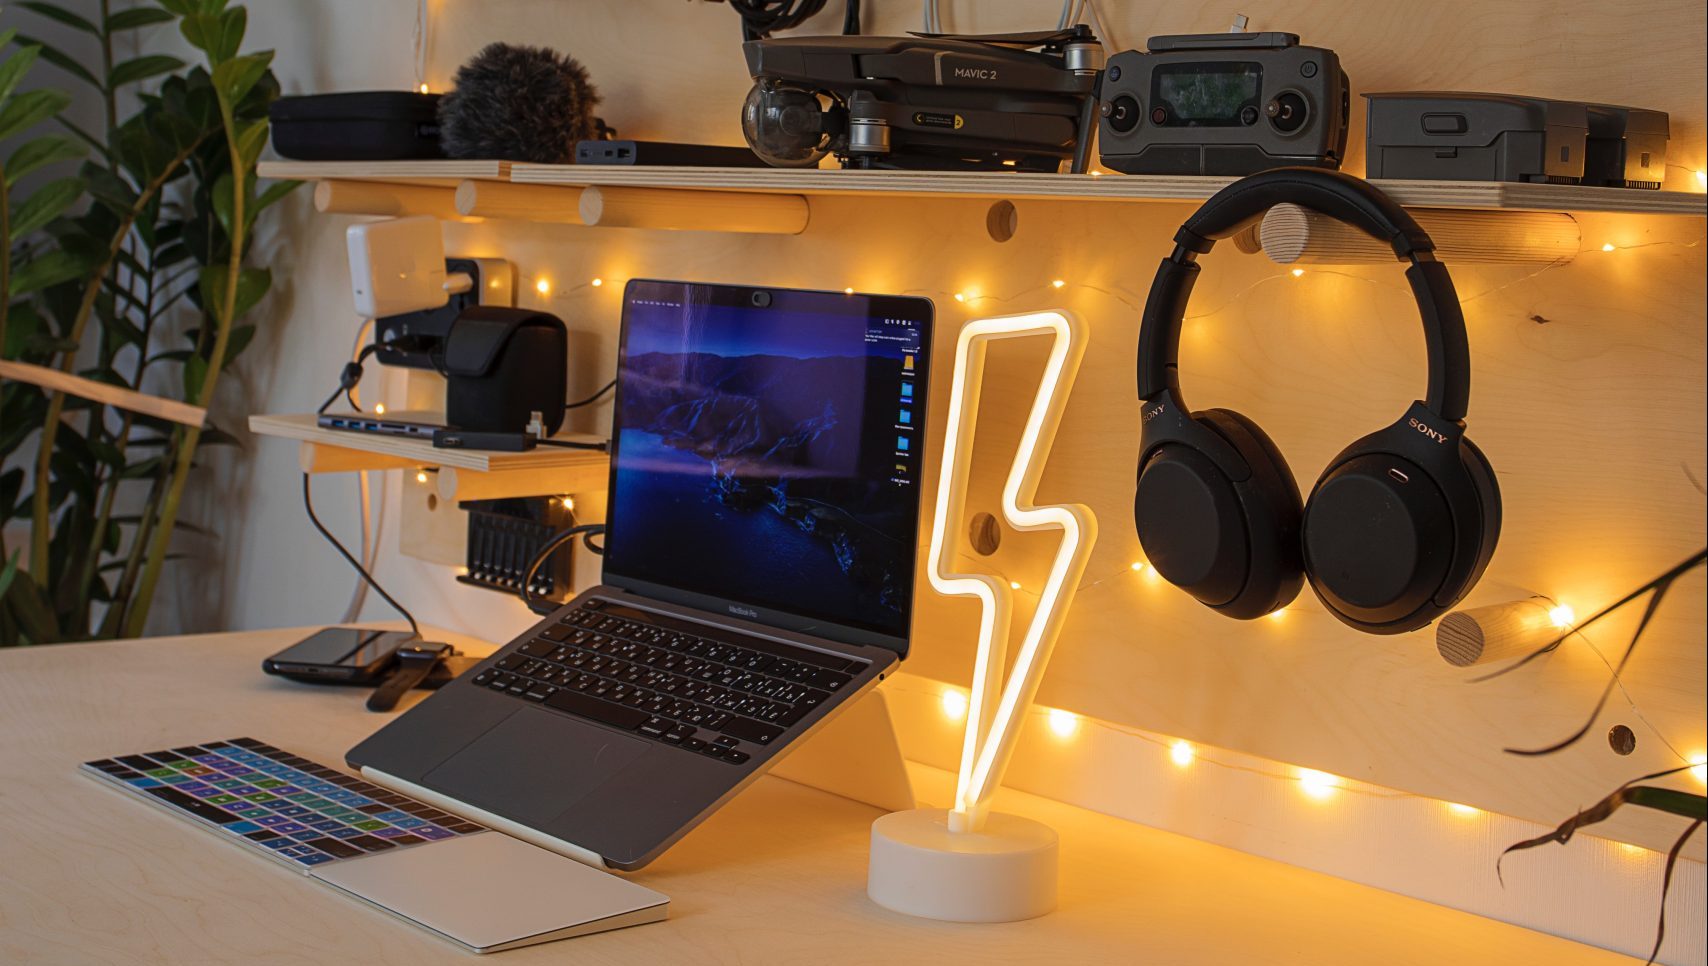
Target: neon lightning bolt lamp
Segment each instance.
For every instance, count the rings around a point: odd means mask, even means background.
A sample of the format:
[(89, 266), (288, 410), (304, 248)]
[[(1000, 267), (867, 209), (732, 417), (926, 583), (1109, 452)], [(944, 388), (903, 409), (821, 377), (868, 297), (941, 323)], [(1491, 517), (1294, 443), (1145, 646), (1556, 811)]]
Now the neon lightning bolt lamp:
[[(1032, 501), (1087, 343), (1081, 323), (1067, 312), (1051, 311), (969, 321), (958, 338), (928, 563), (930, 583), (940, 594), (978, 598), (980, 605), (976, 659), (954, 807), (891, 813), (874, 823), (868, 893), (880, 905), (911, 914), (958, 921), (1007, 921), (1043, 915), (1055, 906), (1057, 840), (1054, 830), (1025, 818), (989, 813), (989, 802), (1012, 756), (1022, 715), (1031, 704), (1096, 538), (1096, 518), (1081, 505), (1035, 506)], [(1036, 609), (1004, 678), (1012, 618), (1012, 588), (992, 575), (957, 571), (951, 537), (962, 530), (987, 344), (995, 339), (1052, 336), (1046, 365), (1001, 495), (1001, 509), (1008, 524), (1023, 531), (1061, 530), (1062, 537)]]

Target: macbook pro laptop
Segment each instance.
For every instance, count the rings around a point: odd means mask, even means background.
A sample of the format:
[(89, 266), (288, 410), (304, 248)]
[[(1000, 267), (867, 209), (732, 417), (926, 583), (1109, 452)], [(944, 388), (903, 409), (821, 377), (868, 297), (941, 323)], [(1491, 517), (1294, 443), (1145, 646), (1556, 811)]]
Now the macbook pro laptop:
[(933, 306), (926, 299), (637, 280), (625, 288), (613, 430), (603, 580), (350, 751), (346, 757), (369, 780), (590, 864), (627, 871), (644, 866), (893, 668), (909, 649)]

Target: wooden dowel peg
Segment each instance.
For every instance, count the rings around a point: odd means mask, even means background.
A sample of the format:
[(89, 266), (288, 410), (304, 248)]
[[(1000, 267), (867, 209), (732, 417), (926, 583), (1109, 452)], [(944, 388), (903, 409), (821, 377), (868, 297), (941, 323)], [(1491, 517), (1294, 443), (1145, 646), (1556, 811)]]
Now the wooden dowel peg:
[(801, 195), (608, 186), (592, 186), (582, 191), (579, 208), (583, 224), (610, 227), (716, 231), (743, 233), (798, 234), (806, 229), (810, 213), (807, 199)]
[[(1494, 211), (1467, 211), (1436, 209), (1409, 209), (1436, 244), (1436, 257), (1446, 263), (1541, 263), (1570, 262), (1580, 250), (1581, 231), (1571, 215), (1556, 212)], [(1290, 204), (1275, 205), (1262, 219), (1259, 234), (1263, 251), (1275, 262), (1282, 264), (1357, 264), (1395, 261), (1392, 248), (1359, 230), (1321, 214)]]
[(445, 220), (467, 220), (456, 210), (454, 189), (449, 187), (341, 180), (325, 180), (317, 183), (314, 192), (314, 201), (317, 212), (328, 213), (398, 217), (425, 215)]
[(578, 203), (585, 191), (576, 187), (514, 184), (501, 182), (469, 180), (461, 183), (455, 190), (455, 208), (463, 216), (561, 224), (583, 224), (583, 217)]
[(1465, 667), (1521, 657), (1557, 639), (1566, 629), (1556, 626), (1551, 617), (1549, 603), (1545, 598), (1533, 597), (1528, 599), (1451, 612), (1442, 617), (1436, 626), (1436, 644), (1441, 657), (1455, 667)]

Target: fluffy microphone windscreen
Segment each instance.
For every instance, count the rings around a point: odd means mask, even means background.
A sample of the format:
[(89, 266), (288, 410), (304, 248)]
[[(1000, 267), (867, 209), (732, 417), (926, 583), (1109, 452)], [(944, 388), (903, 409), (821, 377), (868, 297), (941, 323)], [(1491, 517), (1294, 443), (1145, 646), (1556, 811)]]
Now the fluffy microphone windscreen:
[(484, 48), (455, 74), (453, 91), (443, 97), (439, 110), (441, 147), (448, 158), (506, 160), (539, 163), (570, 163), (574, 158), (576, 141), (597, 137), (593, 110), (600, 99), (584, 68), (577, 61), (547, 48), (495, 43)]

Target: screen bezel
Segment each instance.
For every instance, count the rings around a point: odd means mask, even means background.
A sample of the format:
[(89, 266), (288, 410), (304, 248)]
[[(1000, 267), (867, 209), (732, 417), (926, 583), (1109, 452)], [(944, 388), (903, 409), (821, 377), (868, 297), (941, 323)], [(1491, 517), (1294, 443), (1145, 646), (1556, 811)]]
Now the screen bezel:
[[(796, 298), (809, 297), (808, 311), (814, 311), (813, 305), (822, 304), (824, 314), (846, 314), (846, 301), (853, 296), (867, 301), (866, 318), (897, 318), (919, 325), (921, 334), (919, 367), (914, 378), (916, 398), (929, 400), (930, 361), (935, 305), (929, 298), (743, 285), (731, 285), (651, 279), (631, 279), (625, 286), (618, 349), (619, 372), (614, 396), (608, 483), (607, 527), (612, 526), (618, 517), (617, 471), (620, 459), (620, 428), (614, 421), (622, 409), (622, 367), (629, 335), (629, 313), (638, 286), (664, 287), (684, 301), (691, 297), (710, 304), (761, 311), (787, 311), (776, 307), (773, 299), (761, 306), (754, 301), (755, 293), (787, 293)], [(613, 567), (607, 554), (603, 577), (604, 583), (648, 597), (793, 632), (850, 644), (882, 647), (906, 658), (913, 622), (915, 597), (911, 591), (904, 614), (907, 632), (898, 636), (778, 609), (690, 591), (633, 576)], [(915, 491), (914, 588), (918, 585), (918, 528), (923, 522), (923, 478)], [(608, 547), (621, 536), (613, 530), (606, 537)], [(922, 425), (921, 440), (927, 438)]]

